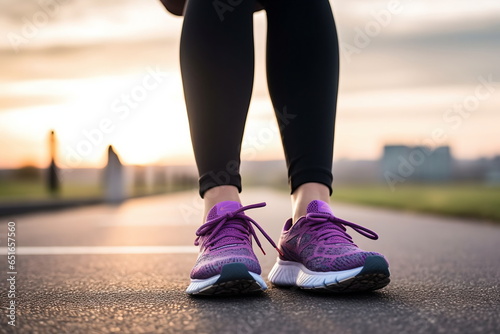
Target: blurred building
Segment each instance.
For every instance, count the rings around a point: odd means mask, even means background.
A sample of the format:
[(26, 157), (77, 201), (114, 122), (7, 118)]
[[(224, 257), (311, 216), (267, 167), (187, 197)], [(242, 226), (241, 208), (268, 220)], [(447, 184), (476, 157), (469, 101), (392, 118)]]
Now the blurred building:
[(490, 185), (500, 185), (500, 154), (489, 161), (485, 177), (486, 183)]
[(387, 145), (384, 148), (383, 156), (381, 160), (381, 176), (384, 181), (389, 177), (397, 179), (402, 182), (406, 181), (425, 182), (445, 182), (452, 179), (453, 171), (453, 160), (449, 146), (441, 146), (433, 149), (423, 146)]

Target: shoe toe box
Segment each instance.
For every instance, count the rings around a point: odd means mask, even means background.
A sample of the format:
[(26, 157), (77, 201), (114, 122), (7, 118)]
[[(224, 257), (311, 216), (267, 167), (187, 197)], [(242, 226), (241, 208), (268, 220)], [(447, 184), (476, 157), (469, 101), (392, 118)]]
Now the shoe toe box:
[(366, 259), (370, 256), (377, 256), (384, 257), (380, 254), (375, 252), (369, 252), (358, 250), (358, 251), (341, 254), (331, 255), (324, 255), (311, 257), (306, 261), (305, 265), (309, 270), (322, 272), (335, 271), (340, 271), (352, 269), (357, 268), (364, 266)]
[(224, 265), (234, 263), (242, 263), (247, 267), (249, 271), (261, 275), (261, 268), (253, 251), (246, 249), (233, 249), (229, 248), (218, 251), (206, 253), (199, 257), (191, 273), (191, 279), (206, 279), (220, 274)]

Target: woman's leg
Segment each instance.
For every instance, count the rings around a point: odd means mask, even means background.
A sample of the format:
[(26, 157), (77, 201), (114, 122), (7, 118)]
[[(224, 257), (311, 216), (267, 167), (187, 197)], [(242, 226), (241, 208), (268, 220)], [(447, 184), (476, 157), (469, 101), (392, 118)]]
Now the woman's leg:
[(307, 204), (312, 200), (317, 199), (328, 202), (331, 191), (334, 129), (339, 71), (339, 53), (336, 29), (330, 5), (328, 0), (270, 0), (266, 8), (268, 19), (267, 72), (269, 89), (280, 129), (287, 163), (289, 180), (291, 188), (294, 220), (305, 214)]
[(233, 6), (223, 8), (216, 6), (217, 2), (202, 0), (189, 0), (186, 8), (181, 40), (180, 55), (183, 84), (193, 147), (200, 178), (200, 195), (206, 199), (206, 206), (222, 201), (238, 199), (238, 193), (241, 189), (241, 178), (239, 172), (241, 143), (252, 90), (254, 70), (253, 13), (255, 4), (255, 0), (245, 0)]
[[(269, 20), (268, 71), (270, 90), (279, 121), (288, 164), (294, 213), (293, 219), (286, 222), (279, 243), (280, 256), (269, 274), (269, 280), (276, 285), (293, 286), (318, 291), (341, 292), (370, 291), (382, 288), (391, 281), (388, 262), (381, 253), (363, 251), (356, 246), (345, 228), (350, 227), (371, 240), (379, 238), (375, 232), (353, 223), (334, 217), (327, 202), (331, 193), (334, 126), (339, 67), (338, 46), (335, 25), (328, 0), (270, 0), (268, 11)], [(308, 213), (302, 220), (298, 218)]]
[(295, 223), (298, 219), (306, 214), (307, 207), (310, 202), (314, 200), (320, 200), (324, 202), (329, 203), (330, 197), (330, 189), (325, 185), (320, 183), (312, 182), (302, 183), (291, 195), (292, 205), (292, 221)]

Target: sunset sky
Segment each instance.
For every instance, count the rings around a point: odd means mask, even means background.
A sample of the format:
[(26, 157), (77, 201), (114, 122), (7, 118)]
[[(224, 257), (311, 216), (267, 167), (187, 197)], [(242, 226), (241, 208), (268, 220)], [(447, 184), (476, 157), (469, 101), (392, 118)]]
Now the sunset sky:
[[(0, 168), (14, 168), (29, 164), (42, 167), (48, 164), (47, 142), (50, 128), (57, 133), (59, 165), (67, 167), (97, 167), (103, 165), (106, 145), (113, 144), (124, 162), (130, 164), (177, 164), (194, 163), (183, 97), (178, 60), (180, 33), (182, 19), (168, 14), (157, 0), (48, 0), (41, 2), (30, 0), (0, 0)], [(341, 44), (341, 73), (334, 158), (373, 159), (380, 157), (384, 143), (450, 145), (456, 158), (490, 157), (500, 153), (500, 20), (500, 2), (496, 0), (422, 0), (416, 1), (338, 0), (332, 2)], [(283, 155), (265, 79), (265, 43), (266, 21), (265, 12), (255, 14), (256, 71), (253, 96), (243, 146), (243, 160), (282, 159)]]

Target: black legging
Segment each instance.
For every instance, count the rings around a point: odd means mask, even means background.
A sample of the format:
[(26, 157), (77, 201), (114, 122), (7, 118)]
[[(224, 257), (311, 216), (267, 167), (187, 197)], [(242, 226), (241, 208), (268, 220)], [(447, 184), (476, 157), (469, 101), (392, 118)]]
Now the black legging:
[[(183, 84), (194, 152), (199, 173), (200, 194), (203, 198), (206, 190), (219, 185), (235, 185), (241, 192), (241, 177), (239, 172), (241, 143), (252, 91), (254, 71), (253, 13), (256, 5), (255, 0), (221, 0), (230, 7), (215, 8), (216, 2), (211, 0), (189, 0), (186, 7), (181, 42), (180, 55)], [(334, 128), (338, 85), (339, 61), (338, 42), (334, 20), (328, 0), (267, 0), (265, 4), (268, 21), (267, 44), (267, 72), (268, 86), (281, 134), (288, 170), (289, 181), (292, 193), (302, 184), (309, 182), (321, 183), (329, 187), (331, 193)]]

